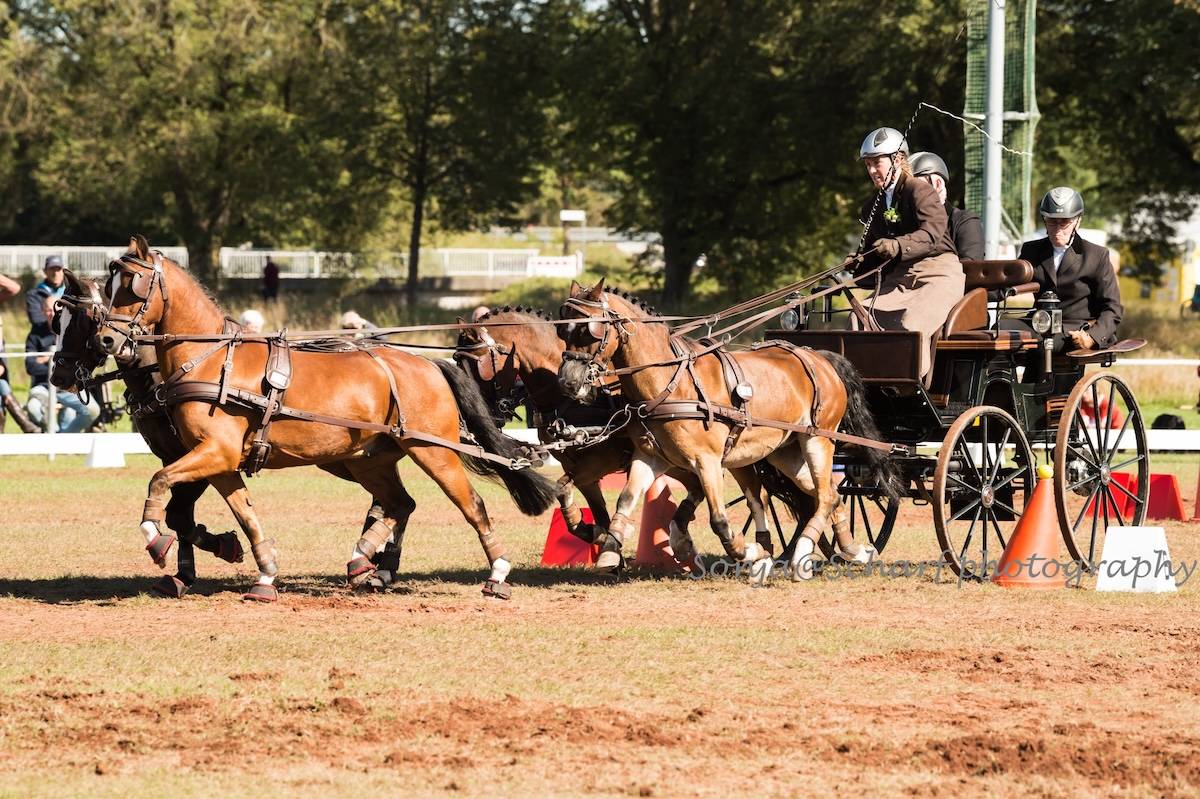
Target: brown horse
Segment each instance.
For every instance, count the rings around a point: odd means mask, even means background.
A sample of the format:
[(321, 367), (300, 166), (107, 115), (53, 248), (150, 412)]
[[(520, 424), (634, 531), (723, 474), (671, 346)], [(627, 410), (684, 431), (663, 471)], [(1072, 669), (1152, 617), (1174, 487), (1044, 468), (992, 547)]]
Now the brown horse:
[[(488, 403), (502, 415), (512, 409), (518, 377), (536, 412), (539, 436), (544, 443), (554, 438), (547, 428), (557, 420), (597, 426), (605, 424), (625, 404), (619, 394), (597, 407), (581, 407), (563, 393), (557, 377), (565, 346), (548, 316), (534, 308), (504, 308), (477, 319), (475, 327), (462, 329), (454, 356), (476, 378)], [(622, 539), (609, 533), (610, 516), (599, 482), (605, 474), (628, 471), (634, 451), (632, 440), (622, 432), (601, 442), (556, 452), (565, 474), (558, 484), (560, 504), (569, 532), (584, 540), (601, 546), (596, 566), (599, 570), (619, 567)], [(685, 470), (669, 469), (668, 473), (688, 486), (689, 495), (677, 508), (675, 524), (686, 529), (703, 494), (695, 476)], [(593, 515), (593, 524), (584, 523), (573, 494), (575, 486), (583, 494)]]
[[(754, 564), (752, 575), (763, 580), (770, 570), (770, 552), (761, 544), (767, 529), (760, 480), (752, 465), (764, 459), (816, 500), (816, 513), (806, 523), (790, 562), (793, 579), (806, 579), (812, 576), (812, 553), (827, 521), (831, 521), (842, 556), (866, 563), (875, 553), (854, 542), (831, 479), (835, 442), (814, 430), (835, 431), (843, 421), (850, 399), (834, 364), (813, 352), (776, 345), (730, 355), (734, 363), (728, 365), (715, 346), (702, 355), (672, 342), (670, 331), (633, 301), (605, 290), (602, 281), (588, 290), (573, 283), (570, 296), (560, 309), (560, 318), (580, 321), (559, 331), (568, 346), (559, 377), (566, 393), (586, 400), (606, 370), (600, 355), (609, 348), (627, 400), (641, 405), (634, 439), (637, 450), (611, 526), (614, 532), (632, 532), (630, 516), (649, 485), (653, 473), (670, 465), (693, 472), (700, 480), (709, 509), (711, 525), (731, 559)], [(728, 468), (745, 494), (758, 534), (755, 543), (731, 533), (723, 504), (723, 468)], [(868, 435), (875, 428), (865, 404), (856, 400), (849, 426)], [(677, 553), (694, 553), (692, 542), (672, 528), (672, 546)], [(887, 486), (887, 458), (877, 451), (871, 460)], [(771, 428), (768, 421), (782, 422), (798, 429)], [(753, 418), (754, 424), (739, 424), (738, 419)]]
[[(99, 312), (106, 304), (96, 281), (78, 278), (67, 269), (66, 289), (53, 325), (58, 339), (50, 380), (61, 390), (88, 390), (96, 384), (91, 375), (107, 361), (108, 356), (96, 346)], [(165, 512), (165, 524), (179, 536), (176, 575), (164, 575), (150, 587), (153, 592), (164, 597), (179, 598), (186, 594), (196, 579), (194, 548), (199, 548), (229, 562), (242, 562), (243, 551), (235, 533), (211, 534), (204, 525), (195, 523), (195, 504), (209, 486), (207, 479), (174, 485)], [(188, 452), (171, 422), (166, 406), (156, 400), (154, 391), (161, 382), (154, 346), (140, 344), (132, 361), (123, 353), (112, 376), (124, 381), (126, 407), (136, 423), (136, 429), (165, 467)], [(387, 587), (398, 569), (402, 542), (389, 539), (385, 549), (371, 557), (375, 572), (355, 576), (353, 583), (377, 589)], [(340, 478), (353, 481), (352, 477), (341, 463), (329, 463), (318, 467)], [(382, 506), (376, 501), (369, 512), (363, 530), (368, 529), (374, 520), (382, 517)]]
[[(475, 384), (451, 362), (434, 362), (387, 347), (343, 342), (341, 351), (291, 350), (290, 369), (278, 360), (279, 350), (263, 338), (231, 339), (223, 335), (223, 314), (195, 280), (176, 263), (150, 251), (144, 239), (135, 236), (127, 253), (113, 262), (97, 340), (109, 355), (132, 350), (137, 336), (153, 329), (157, 360), (165, 379), (158, 391), (188, 452), (156, 473), (150, 481), (141, 527), (148, 551), (160, 565), (173, 540), (159, 530), (164, 518), (164, 497), (173, 485), (206, 479), (220, 491), (249, 540), (261, 576), (246, 597), (271, 601), (278, 597), (273, 581), (277, 573), (275, 543), (265, 537), (238, 469), (339, 464), (383, 506), (383, 517), (372, 520), (356, 546), (347, 570), (370, 569), (369, 560), (390, 536), (399, 539), (415, 506), (398, 477), (397, 461), (409, 455), (443, 490), (476, 531), (492, 570), (484, 586), (485, 595), (506, 598), (511, 592), (505, 581), (511, 566), (489, 520), (483, 502), (469, 482), (460, 457), (467, 451), (479, 457), (463, 459), (476, 471), (501, 479), (520, 510), (533, 516), (544, 512), (554, 500), (553, 483), (519, 465), (520, 450), (496, 430)], [(458, 444), (463, 423), (481, 446), (472, 449)], [(254, 439), (267, 420), (271, 420), (265, 448)]]

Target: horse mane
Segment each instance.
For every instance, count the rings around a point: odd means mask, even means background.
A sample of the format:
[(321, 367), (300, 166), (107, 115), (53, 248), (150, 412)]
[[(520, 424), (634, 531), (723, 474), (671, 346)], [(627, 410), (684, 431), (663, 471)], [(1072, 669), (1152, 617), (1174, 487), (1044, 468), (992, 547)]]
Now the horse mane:
[(543, 320), (553, 321), (553, 318), (545, 311), (541, 309), (523, 305), (512, 306), (506, 305), (498, 309), (489, 311), (473, 323), (476, 324), (482, 324), (487, 320), (506, 313), (513, 313), (527, 315), (531, 315)]
[(164, 255), (161, 251), (155, 250), (160, 256), (164, 263), (169, 263), (173, 265), (194, 284), (200, 291), (217, 309), (224, 317), (224, 310), (214, 294), (209, 288), (199, 281), (189, 268), (170, 258)]
[(661, 315), (657, 309), (652, 306), (646, 301), (629, 292), (620, 289), (616, 287), (605, 286), (604, 292), (619, 297), (643, 311), (649, 316), (656, 317)]

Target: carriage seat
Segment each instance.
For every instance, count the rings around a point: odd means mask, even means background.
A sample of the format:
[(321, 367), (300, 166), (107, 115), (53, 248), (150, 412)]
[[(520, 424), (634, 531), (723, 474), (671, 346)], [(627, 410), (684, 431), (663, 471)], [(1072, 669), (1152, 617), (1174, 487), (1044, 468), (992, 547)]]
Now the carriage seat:
[(1022, 332), (989, 330), (988, 303), (989, 292), (1001, 292), (1006, 298), (1018, 294), (1036, 291), (1039, 285), (1033, 281), (1034, 267), (1029, 261), (1015, 260), (970, 260), (962, 262), (965, 275), (965, 295), (949, 312), (945, 323), (936, 338), (935, 349), (991, 349), (1000, 350), (1025, 349), (1038, 345), (1037, 337)]

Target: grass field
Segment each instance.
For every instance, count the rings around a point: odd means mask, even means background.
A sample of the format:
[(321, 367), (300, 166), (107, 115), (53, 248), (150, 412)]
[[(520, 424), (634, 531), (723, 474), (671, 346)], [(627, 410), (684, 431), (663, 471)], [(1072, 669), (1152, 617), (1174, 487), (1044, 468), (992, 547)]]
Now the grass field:
[[(480, 483), (493, 518), (516, 562), (512, 602), (485, 601), (479, 594), (485, 564), (474, 535), (432, 484), (407, 465), (401, 473), (419, 505), (406, 539), (402, 580), (385, 596), (352, 595), (342, 587), (343, 566), (369, 502), (360, 489), (308, 469), (268, 474), (249, 483), (261, 516), (279, 542), (282, 600), (267, 608), (238, 601), (254, 574), (250, 562), (229, 566), (198, 552), (201, 581), (183, 601), (154, 600), (145, 592), (158, 573), (144, 553), (136, 527), (153, 461), (137, 456), (122, 470), (87, 470), (79, 457), (0, 459), (0, 498), (6, 511), (0, 545), (0, 796), (50, 796), (495, 795), (723, 796), (732, 795), (1192, 795), (1200, 790), (1200, 724), (1195, 663), (1200, 654), (1200, 577), (1172, 595), (1096, 594), (1088, 585), (1046, 594), (924, 578), (867, 577), (751, 588), (742, 580), (630, 576), (617, 584), (581, 570), (536, 568), (548, 518), (521, 518), (498, 488)], [(884, 558), (926, 559), (937, 554), (928, 508), (906, 507)], [(1200, 557), (1200, 524), (1167, 523), (1172, 557), (1190, 562)], [(1191, 511), (1198, 464), (1194, 455), (1156, 457), (1154, 468), (1178, 474)], [(201, 499), (199, 517), (217, 532), (232, 526), (232, 516), (213, 493)], [(697, 543), (714, 553), (715, 538), (698, 524)]]

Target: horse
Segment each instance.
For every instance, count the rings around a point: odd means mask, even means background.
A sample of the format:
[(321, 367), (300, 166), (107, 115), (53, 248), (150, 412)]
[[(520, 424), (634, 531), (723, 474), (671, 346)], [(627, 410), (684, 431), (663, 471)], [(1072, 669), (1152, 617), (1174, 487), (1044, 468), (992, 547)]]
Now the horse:
[[(813, 576), (813, 551), (826, 523), (832, 523), (839, 551), (848, 560), (866, 563), (876, 555), (871, 547), (854, 542), (832, 481), (834, 438), (852, 439), (861, 444), (879, 435), (851, 364), (779, 342), (766, 342), (750, 351), (730, 353), (714, 342), (697, 351), (673, 341), (670, 331), (632, 300), (605, 289), (603, 279), (586, 290), (575, 281), (558, 315), (573, 322), (559, 329), (566, 346), (558, 377), (565, 393), (586, 402), (606, 374), (619, 376), (626, 399), (639, 405), (634, 439), (636, 452), (610, 528), (632, 532), (630, 517), (655, 473), (670, 465), (693, 472), (699, 479), (710, 512), (710, 525), (730, 558), (750, 565), (754, 579), (765, 579), (771, 568), (769, 550), (760, 543), (767, 530), (761, 482), (753, 464), (764, 459), (816, 501), (815, 513), (806, 522), (788, 564), (795, 581)], [(731, 533), (723, 504), (723, 468), (728, 468), (743, 491), (755, 523), (756, 542)], [(895, 469), (881, 449), (866, 448), (872, 472), (890, 492), (895, 490)], [(694, 557), (694, 544), (684, 530), (671, 529), (673, 551)], [(842, 422), (865, 438), (835, 432)]]
[[(454, 358), (477, 380), (488, 403), (500, 416), (508, 416), (518, 402), (514, 399), (518, 378), (535, 410), (540, 440), (547, 441), (553, 437), (548, 429), (554, 420), (561, 419), (579, 424), (581, 419), (599, 426), (608, 422), (624, 405), (619, 396), (598, 407), (579, 408), (564, 394), (557, 378), (565, 345), (548, 315), (536, 309), (518, 306), (490, 312), (460, 331)], [(628, 471), (633, 455), (633, 441), (623, 432), (595, 444), (565, 449), (555, 454), (565, 473), (558, 483), (560, 505), (569, 533), (600, 547), (596, 568), (600, 570), (619, 569), (623, 540), (609, 532), (610, 516), (599, 482), (605, 474)], [(688, 486), (688, 496), (678, 506), (672, 523), (685, 530), (703, 496), (698, 481), (690, 472), (671, 468), (668, 473)], [(593, 523), (584, 522), (574, 496), (576, 486), (583, 495), (593, 515)], [(460, 317), (459, 324), (469, 324)]]
[[(224, 335), (223, 314), (197, 281), (181, 266), (151, 249), (143, 236), (134, 236), (127, 252), (112, 261), (106, 289), (107, 303), (99, 312), (98, 345), (107, 354), (129, 353), (150, 330), (163, 379), (155, 394), (168, 406), (171, 421), (189, 452), (156, 472), (150, 481), (140, 528), (152, 558), (159, 564), (173, 541), (162, 532), (165, 494), (176, 484), (206, 479), (219, 490), (249, 540), (260, 575), (244, 597), (264, 601), (276, 601), (277, 554), (273, 540), (266, 538), (240, 473), (305, 465), (339, 464), (381, 504), (383, 513), (366, 528), (352, 552), (347, 572), (371, 569), (370, 559), (390, 536), (400, 540), (415, 505), (399, 479), (396, 464), (407, 455), (434, 480), (474, 528), (491, 570), (483, 585), (483, 595), (506, 600), (512, 593), (506, 579), (512, 566), (465, 469), (501, 480), (521, 512), (540, 516), (555, 500), (554, 484), (529, 469), (522, 450), (495, 429), (476, 384), (452, 362), (434, 362), (375, 342), (339, 340), (338, 346), (290, 347), (283, 337)], [(461, 425), (477, 443), (469, 446), (460, 442)]]
[[(59, 301), (53, 327), (58, 339), (50, 379), (59, 390), (87, 390), (98, 382), (91, 376), (109, 357), (95, 346), (95, 334), (98, 328), (97, 311), (105, 306), (98, 282), (88, 279), (80, 279), (67, 269), (65, 275), (67, 290)], [(243, 561), (244, 552), (235, 533), (211, 534), (204, 525), (195, 523), (194, 506), (209, 486), (207, 479), (174, 485), (165, 512), (165, 524), (178, 535), (176, 575), (164, 575), (150, 587), (153, 593), (163, 597), (182, 599), (197, 579), (194, 552), (195, 546), (227, 562), (236, 563)], [(171, 423), (166, 407), (154, 399), (154, 390), (161, 380), (153, 346), (139, 345), (134, 358), (121, 357), (113, 374), (100, 379), (117, 378), (124, 380), (126, 405), (136, 423), (135, 428), (165, 467), (188, 452)], [(389, 585), (398, 569), (401, 552), (399, 543), (390, 538), (384, 549), (372, 557), (374, 572), (352, 577), (351, 585), (382, 589)], [(354, 480), (344, 466), (334, 463), (319, 467), (343, 479)], [(364, 529), (382, 515), (382, 506), (376, 501), (368, 513)], [(227, 328), (237, 324), (227, 319)]]

